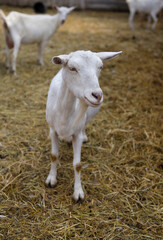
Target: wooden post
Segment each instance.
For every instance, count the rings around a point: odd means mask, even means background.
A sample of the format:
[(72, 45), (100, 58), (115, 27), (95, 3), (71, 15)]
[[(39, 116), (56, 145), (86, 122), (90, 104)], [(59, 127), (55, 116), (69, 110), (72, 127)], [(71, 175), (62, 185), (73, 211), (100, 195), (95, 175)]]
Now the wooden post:
[(82, 10), (85, 10), (86, 8), (86, 0), (79, 0), (79, 5)]

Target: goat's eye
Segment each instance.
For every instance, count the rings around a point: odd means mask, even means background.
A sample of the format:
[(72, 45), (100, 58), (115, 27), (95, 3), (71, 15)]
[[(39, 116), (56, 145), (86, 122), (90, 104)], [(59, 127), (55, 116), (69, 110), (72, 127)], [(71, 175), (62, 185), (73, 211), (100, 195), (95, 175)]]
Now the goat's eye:
[(69, 67), (70, 71), (77, 72), (77, 69), (74, 67)]
[(100, 66), (99, 69), (101, 70), (103, 67), (104, 66)]

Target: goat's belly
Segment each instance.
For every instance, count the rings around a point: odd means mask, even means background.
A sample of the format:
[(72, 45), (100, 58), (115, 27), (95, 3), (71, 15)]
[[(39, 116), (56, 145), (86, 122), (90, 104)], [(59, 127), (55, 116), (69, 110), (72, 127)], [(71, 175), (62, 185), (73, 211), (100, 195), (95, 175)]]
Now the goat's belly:
[(23, 44), (27, 44), (38, 43), (41, 41), (39, 40), (43, 40), (39, 37), (34, 37), (24, 36), (21, 41)]
[(152, 3), (148, 3), (148, 6), (146, 3), (142, 2), (141, 2), (139, 6), (137, 6), (137, 10), (140, 12), (150, 13), (154, 7), (154, 4)]

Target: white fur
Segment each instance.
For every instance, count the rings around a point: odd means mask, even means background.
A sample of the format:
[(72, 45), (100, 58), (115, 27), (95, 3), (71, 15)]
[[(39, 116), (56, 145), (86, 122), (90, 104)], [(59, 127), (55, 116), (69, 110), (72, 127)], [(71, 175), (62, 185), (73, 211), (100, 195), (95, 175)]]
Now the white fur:
[(15, 75), (16, 73), (16, 60), (19, 48), (21, 43), (25, 44), (38, 43), (38, 60), (39, 64), (43, 65), (43, 52), (45, 48), (48, 41), (55, 32), (60, 25), (64, 23), (68, 15), (74, 8), (74, 7), (69, 8), (65, 7), (57, 7), (58, 13), (52, 16), (50, 15), (38, 14), (40, 15), (30, 15), (17, 12), (13, 11), (8, 14), (7, 18), (4, 14), (2, 10), (0, 10), (0, 16), (2, 19), (5, 32), (6, 40), (6, 65), (9, 69), (9, 48), (13, 47), (14, 44), (13, 56), (12, 63), (12, 69)]
[(134, 29), (134, 25), (133, 22), (134, 16), (136, 12), (144, 12), (149, 14), (147, 27), (149, 27), (149, 25), (151, 21), (151, 17), (152, 17), (154, 22), (153, 21), (152, 29), (154, 29), (157, 23), (157, 15), (159, 11), (163, 8), (163, 0), (126, 0), (126, 1), (128, 4), (130, 12), (129, 21), (129, 22), (131, 29)]
[[(74, 191), (73, 198), (77, 201), (84, 198), (84, 194), (81, 183), (79, 169), (76, 168), (80, 166), (81, 150), (82, 142), (88, 139), (85, 133), (85, 126), (97, 113), (103, 100), (102, 91), (99, 85), (98, 79), (102, 66), (102, 60), (106, 60), (112, 58), (121, 53), (122, 52), (110, 52), (94, 53), (90, 51), (77, 51), (66, 55), (62, 55), (55, 57), (53, 57), (52, 62), (56, 64), (61, 64), (62, 68), (54, 78), (51, 83), (48, 95), (46, 113), (46, 118), (50, 128), (50, 133), (52, 144), (52, 156), (58, 157), (58, 139), (69, 141), (72, 141), (74, 157), (73, 158), (73, 164), (75, 175)], [(51, 162), (50, 172), (46, 180), (46, 185), (54, 186), (57, 182), (57, 161)]]

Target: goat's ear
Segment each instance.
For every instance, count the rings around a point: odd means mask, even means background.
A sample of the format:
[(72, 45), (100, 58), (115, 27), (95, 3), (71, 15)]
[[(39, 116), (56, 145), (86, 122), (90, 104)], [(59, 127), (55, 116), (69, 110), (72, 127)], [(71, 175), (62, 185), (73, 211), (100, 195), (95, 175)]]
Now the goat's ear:
[(59, 7), (55, 5), (53, 8), (54, 9), (58, 11), (59, 13), (60, 11), (60, 7)]
[(58, 10), (58, 7), (55, 5), (52, 6), (52, 7), (54, 10)]
[(100, 52), (95, 54), (103, 61), (104, 60), (106, 60), (111, 59), (116, 57), (117, 56), (123, 52), (121, 51), (119, 52)]
[(69, 8), (69, 13), (75, 9), (77, 7), (74, 6)]
[(54, 56), (52, 59), (52, 63), (54, 64), (58, 64), (63, 65), (67, 63), (68, 61), (68, 55), (61, 55), (57, 56)]

